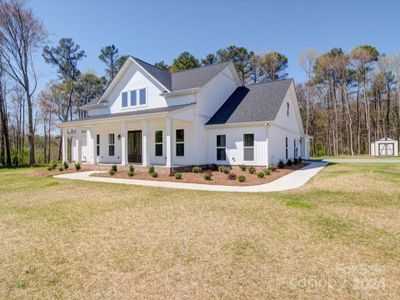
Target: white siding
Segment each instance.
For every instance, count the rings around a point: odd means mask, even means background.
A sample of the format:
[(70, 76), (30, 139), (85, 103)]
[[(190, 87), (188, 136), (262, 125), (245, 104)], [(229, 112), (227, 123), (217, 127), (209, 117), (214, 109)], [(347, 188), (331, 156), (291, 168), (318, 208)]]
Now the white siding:
[[(267, 128), (264, 126), (247, 127), (220, 128), (208, 129), (208, 146), (209, 162), (217, 164), (238, 165), (242, 164), (260, 166), (268, 166), (267, 137), (268, 137)], [(243, 161), (243, 134), (254, 134), (254, 161)], [(216, 150), (216, 135), (226, 135), (226, 145), (227, 161), (217, 161)]]

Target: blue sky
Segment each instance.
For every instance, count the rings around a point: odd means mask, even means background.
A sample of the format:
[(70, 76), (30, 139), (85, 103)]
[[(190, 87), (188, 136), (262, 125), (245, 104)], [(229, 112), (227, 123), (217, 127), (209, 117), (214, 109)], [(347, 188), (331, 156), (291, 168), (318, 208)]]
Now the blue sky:
[[(130, 54), (152, 63), (162, 60), (168, 63), (181, 52), (186, 50), (200, 58), (223, 47), (233, 44), (246, 47), (257, 52), (275, 50), (289, 56), (289, 76), (300, 82), (306, 77), (298, 63), (298, 54), (308, 48), (314, 48), (324, 53), (334, 47), (340, 47), (347, 51), (360, 44), (370, 44), (376, 46), (381, 53), (400, 53), (400, 17), (400, 1), (345, 0), (333, 1), (324, 0), (284, 1), (212, 1), (208, 0), (198, 1), (161, 1), (83, 0), (79, 1), (43, 0), (33, 0), (28, 3), (42, 20), (49, 33), (49, 44), (55, 45), (61, 37), (72, 37), (86, 52), (87, 57), (80, 63), (80, 70), (85, 71), (93, 71), (98, 75), (104, 75), (104, 66), (98, 59), (100, 47), (114, 43), (119, 49), (121, 54)], [(46, 81), (56, 77), (55, 69), (45, 64), (42, 58), (38, 56), (36, 65), (40, 76), (39, 90), (44, 87)]]

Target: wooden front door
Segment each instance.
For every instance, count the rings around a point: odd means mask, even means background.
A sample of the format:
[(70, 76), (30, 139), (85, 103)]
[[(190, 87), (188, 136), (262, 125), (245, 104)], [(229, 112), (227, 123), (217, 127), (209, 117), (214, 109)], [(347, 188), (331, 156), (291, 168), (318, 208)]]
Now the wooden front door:
[(142, 134), (141, 130), (136, 130), (138, 131), (129, 131), (128, 134), (128, 162), (131, 163), (142, 163)]

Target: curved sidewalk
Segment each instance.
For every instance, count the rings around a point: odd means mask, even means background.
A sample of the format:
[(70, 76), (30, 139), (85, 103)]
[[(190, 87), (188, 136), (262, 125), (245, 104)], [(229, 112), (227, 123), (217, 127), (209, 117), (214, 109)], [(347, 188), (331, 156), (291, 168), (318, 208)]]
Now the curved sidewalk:
[(91, 171), (76, 173), (72, 173), (54, 176), (56, 178), (97, 182), (125, 184), (155, 187), (180, 189), (210, 191), (231, 192), (271, 192), (284, 191), (298, 188), (302, 186), (307, 182), (327, 165), (327, 163), (319, 161), (317, 162), (310, 162), (310, 164), (298, 170), (292, 172), (272, 182), (259, 185), (249, 186), (229, 186), (217, 185), (201, 184), (160, 181), (156, 181), (132, 179), (113, 178), (103, 177), (94, 177), (89, 175), (100, 172), (98, 171)]

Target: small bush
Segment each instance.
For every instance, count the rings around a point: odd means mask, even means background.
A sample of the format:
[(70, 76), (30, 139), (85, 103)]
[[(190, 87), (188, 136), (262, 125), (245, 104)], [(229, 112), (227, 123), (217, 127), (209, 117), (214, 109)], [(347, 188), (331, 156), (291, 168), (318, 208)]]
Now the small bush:
[(182, 173), (178, 172), (176, 173), (175, 174), (175, 179), (180, 180), (178, 179), (182, 179)]
[(302, 158), (300, 156), (298, 159), (299, 164), (300, 163), (302, 162)]
[(205, 173), (203, 176), (205, 180), (211, 180), (211, 174), (209, 173)]
[(47, 168), (47, 170), (52, 171), (53, 170), (53, 166), (51, 165), (50, 164)]
[(247, 167), (243, 164), (238, 167), (243, 171), (246, 171)]
[(240, 175), (239, 177), (238, 175), (238, 180), (239, 182), (243, 182), (246, 181), (246, 177), (242, 175)]
[(117, 172), (117, 164), (116, 166), (115, 164), (111, 166), (111, 169), (115, 172)]
[(63, 164), (63, 166), (65, 170), (69, 168), (69, 165), (67, 161), (66, 160)]
[(51, 164), (53, 169), (56, 169), (58, 167), (57, 162), (52, 162)]
[(149, 166), (148, 169), (148, 174), (155, 173), (155, 167), (153, 166)]
[(78, 161), (77, 163), (76, 161), (75, 166), (76, 171), (79, 171), (81, 169), (81, 165)]
[(264, 170), (264, 175), (268, 176), (269, 175), (270, 175), (272, 171), (270, 170), (272, 169), (267, 168), (265, 169)]
[(236, 180), (237, 176), (235, 173), (232, 172), (228, 174), (227, 177), (228, 180)]
[(250, 174), (252, 174), (256, 173), (256, 171), (255, 167), (251, 166), (251, 168), (250, 166), (248, 170)]
[(196, 166), (192, 168), (192, 172), (195, 173), (200, 173), (202, 169), (201, 168), (201, 167)]
[(293, 163), (291, 159), (288, 159), (286, 164), (287, 164), (288, 167), (292, 166)]
[(59, 166), (58, 169), (60, 172), (64, 171), (64, 170), (63, 166)]
[(273, 172), (276, 172), (277, 171), (277, 167), (273, 166), (269, 166), (271, 167), (267, 168)]
[(130, 177), (134, 176), (134, 172), (129, 171), (128, 170), (127, 175)]
[(115, 175), (116, 171), (112, 168), (111, 168), (108, 173), (110, 173), (108, 174), (112, 176)]
[(294, 158), (293, 162), (296, 166), (298, 163), (298, 159), (296, 158)]
[(150, 172), (149, 175), (154, 178), (157, 178), (158, 177), (158, 173), (154, 171), (152, 172)]
[(280, 169), (284, 168), (284, 164), (283, 160), (279, 160), (278, 164), (278, 168)]
[(230, 171), (230, 169), (228, 167), (224, 166), (219, 166), (218, 171), (222, 173), (228, 174)]
[(265, 175), (264, 172), (258, 172), (257, 175), (258, 178), (264, 178)]
[(134, 169), (133, 165), (129, 165), (128, 168), (127, 176), (128, 175), (130, 177), (134, 176)]

